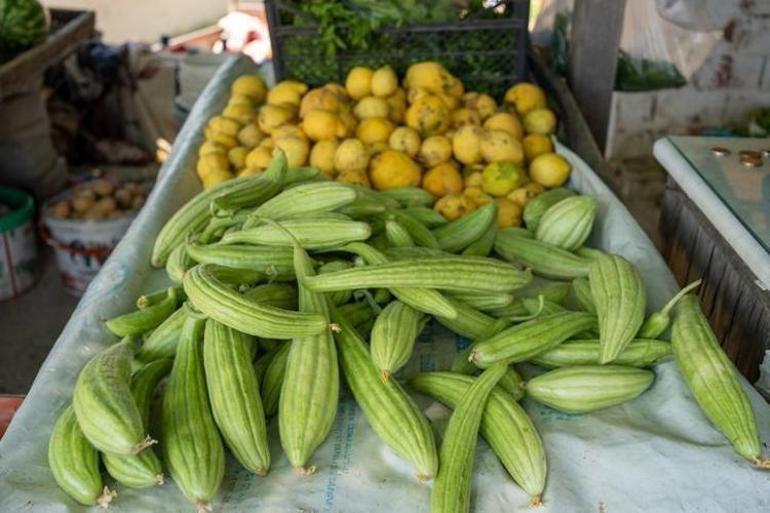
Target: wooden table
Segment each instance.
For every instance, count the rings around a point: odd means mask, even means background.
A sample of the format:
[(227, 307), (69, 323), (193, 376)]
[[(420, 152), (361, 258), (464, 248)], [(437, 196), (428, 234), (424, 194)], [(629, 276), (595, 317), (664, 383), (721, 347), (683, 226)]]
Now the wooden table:
[[(664, 245), (663, 254), (680, 285), (703, 277), (704, 283), (698, 291), (702, 306), (721, 344), (738, 369), (752, 382), (758, 377), (758, 368), (770, 346), (770, 194), (770, 158), (766, 157), (761, 167), (749, 168), (740, 163), (738, 151), (770, 149), (770, 140), (681, 137), (669, 137), (660, 140), (655, 144), (654, 155), (669, 173), (660, 222), (660, 230)], [(723, 147), (730, 150), (730, 155), (720, 157), (711, 152), (713, 147)]]

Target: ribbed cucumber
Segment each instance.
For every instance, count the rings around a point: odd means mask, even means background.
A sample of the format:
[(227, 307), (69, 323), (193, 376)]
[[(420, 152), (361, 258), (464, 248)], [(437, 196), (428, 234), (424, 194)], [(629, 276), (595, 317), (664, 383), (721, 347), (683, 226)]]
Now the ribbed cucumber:
[[(538, 505), (545, 486), (547, 470), (545, 453), (542, 441), (533, 423), (525, 411), (510, 395), (505, 393), (498, 384), (497, 388), (491, 392), (485, 408), (480, 427), (480, 432), (516, 483), (531, 496), (533, 505)], [(471, 377), (449, 372), (433, 372), (414, 375), (409, 382), (410, 387), (417, 391), (428, 395), (452, 408), (462, 401), (475, 379)]]
[(97, 354), (86, 364), (79, 374), (73, 394), (73, 407), (80, 426), (87, 439), (100, 451), (121, 454), (136, 454), (153, 443), (144, 427), (139, 409), (130, 388), (131, 374), (131, 363), (136, 343), (133, 338), (127, 338)]
[(204, 335), (203, 358), (208, 394), (214, 419), (227, 446), (239, 462), (249, 471), (261, 476), (266, 474), (270, 466), (270, 453), (268, 445), (264, 411), (259, 393), (257, 377), (252, 363), (251, 344), (249, 337), (209, 318), (206, 324)]
[(381, 381), (379, 369), (372, 362), (365, 344), (353, 326), (337, 310), (332, 310), (332, 319), (340, 328), (334, 335), (339, 353), (341, 368), (350, 389), (372, 428), (378, 435), (382, 441), (415, 467), (419, 480), (428, 480), (434, 477), (438, 469), (438, 457), (433, 432), (428, 420), (420, 409), (396, 380)]
[(266, 368), (264, 375), (260, 385), (260, 392), (266, 417), (271, 417), (277, 414), (278, 410), (281, 392), (286, 371), (286, 364), (291, 346), (290, 342), (284, 342), (278, 347)]
[(593, 226), (597, 210), (596, 201), (593, 197), (580, 195), (563, 199), (549, 208), (542, 217), (535, 231), (536, 239), (572, 252), (580, 247), (587, 239)]
[[(598, 339), (582, 339), (568, 341), (552, 349), (537, 355), (530, 360), (533, 363), (546, 367), (562, 367), (582, 365), (599, 365), (600, 347)], [(614, 364), (632, 367), (649, 367), (662, 358), (672, 353), (672, 348), (670, 343), (658, 340), (637, 338), (633, 340), (615, 360)]]
[(469, 358), (477, 366), (485, 368), (499, 361), (504, 361), (510, 363), (526, 361), (538, 354), (557, 346), (575, 334), (596, 325), (596, 316), (583, 312), (563, 312), (544, 317), (540, 317), (508, 328), (489, 338), (477, 342), (474, 346)]
[(312, 217), (320, 213), (333, 211), (355, 201), (358, 197), (357, 191), (343, 184), (333, 182), (314, 182), (304, 184), (285, 190), (262, 204), (253, 211), (253, 216), (275, 219), (275, 220), (303, 217)]
[(167, 297), (156, 304), (125, 314), (110, 319), (105, 322), (106, 327), (114, 334), (120, 337), (137, 336), (154, 329), (173, 313), (177, 310), (180, 300), (180, 290), (176, 287), (169, 287), (167, 291)]
[(370, 346), (372, 361), (380, 370), (383, 381), (388, 381), (391, 375), (397, 371), (407, 363), (412, 354), (416, 339), (425, 324), (425, 318), (423, 314), (398, 301), (393, 301), (377, 316), (372, 330)]
[(218, 243), (206, 245), (191, 244), (187, 245), (187, 251), (191, 258), (200, 264), (214, 264), (234, 268), (248, 269), (262, 273), (274, 280), (295, 280), (292, 259), (291, 248), (251, 245), (239, 245)]
[(588, 271), (591, 261), (577, 256), (567, 251), (534, 239), (518, 236), (509, 231), (499, 231), (495, 243), (495, 251), (507, 260), (518, 262), (532, 269), (534, 273), (544, 277), (558, 279), (571, 279), (588, 275)]
[(79, 503), (86, 506), (97, 504), (106, 509), (116, 494), (103, 484), (99, 468), (99, 456), (97, 451), (84, 435), (78, 424), (72, 407), (68, 406), (61, 414), (55, 424), (49, 440), (48, 451), (48, 463), (56, 482), (64, 492)]
[(434, 233), (439, 244), (440, 249), (453, 253), (461, 251), (485, 234), (491, 225), (496, 222), (497, 210), (496, 204), (490, 203), (481, 207), (469, 214), (434, 230)]
[(164, 461), (172, 477), (187, 499), (194, 504), (199, 513), (211, 510), (211, 504), (220, 486), (224, 476), (225, 451), (212, 415), (207, 392), (203, 356), (204, 331), (206, 318), (191, 310), (180, 337), (176, 358), (164, 394), (161, 412), (161, 436)]
[(508, 367), (501, 363), (492, 366), (483, 372), (466, 391), (463, 397), (457, 404), (447, 426), (440, 451), (440, 466), (431, 495), (431, 513), (466, 513), (470, 511), (472, 470), (479, 429), (489, 396)]
[[(328, 436), (335, 418), (339, 396), (339, 374), (336, 347), (329, 328), (320, 334), (293, 338), (291, 342), (279, 404), (278, 418), (281, 443), (289, 461), (296, 470), (303, 474), (313, 473), (316, 467), (308, 464), (314, 452)], [(294, 251), (294, 264), (299, 283), (299, 311), (321, 315), (328, 320), (329, 309), (325, 295), (314, 293), (303, 285), (305, 279), (314, 275), (312, 263), (305, 251), (295, 242)]]
[(372, 234), (370, 225), (364, 222), (336, 218), (332, 218), (327, 215), (323, 217), (319, 216), (309, 219), (290, 219), (282, 221), (280, 227), (269, 224), (265, 224), (225, 234), (222, 238), (223, 243), (262, 245), (284, 247), (291, 247), (293, 241), (291, 237), (296, 238), (302, 246), (308, 249), (318, 249), (329, 248), (355, 241), (362, 241), (368, 239)]
[(165, 358), (173, 358), (176, 352), (176, 348), (180, 334), (186, 318), (186, 309), (180, 308), (171, 315), (145, 338), (143, 343), (135, 355), (135, 360), (145, 364), (153, 361)]
[(585, 413), (620, 404), (632, 400), (646, 390), (653, 383), (654, 375), (651, 371), (614, 365), (597, 365), (593, 366), (584, 366), (566, 367), (550, 371), (530, 379), (526, 384), (526, 394), (541, 403), (563, 412), (572, 413)]

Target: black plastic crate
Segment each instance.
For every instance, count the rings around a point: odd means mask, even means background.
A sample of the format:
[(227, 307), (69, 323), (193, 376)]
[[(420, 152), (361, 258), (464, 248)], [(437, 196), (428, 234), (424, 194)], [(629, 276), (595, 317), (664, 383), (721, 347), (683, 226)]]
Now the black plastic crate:
[[(528, 26), (529, 0), (507, 0), (499, 3), (506, 4), (510, 17), (491, 19), (479, 19), (469, 18), (450, 23), (439, 23), (412, 25), (398, 27), (388, 26), (373, 32), (372, 49), (364, 51), (337, 49), (331, 62), (324, 49), (317, 41), (318, 31), (309, 15), (284, 2), (276, 0), (266, 0), (266, 8), (273, 51), (273, 60), (277, 80), (296, 79), (314, 86), (330, 82), (343, 83), (349, 70), (356, 65), (374, 67), (389, 64), (402, 76), (408, 66), (416, 61), (433, 60), (441, 63), (464, 83), (466, 89), (485, 92), (499, 98), (511, 84), (527, 78), (527, 62), (526, 55)], [(296, 16), (304, 18), (300, 27), (291, 23)]]

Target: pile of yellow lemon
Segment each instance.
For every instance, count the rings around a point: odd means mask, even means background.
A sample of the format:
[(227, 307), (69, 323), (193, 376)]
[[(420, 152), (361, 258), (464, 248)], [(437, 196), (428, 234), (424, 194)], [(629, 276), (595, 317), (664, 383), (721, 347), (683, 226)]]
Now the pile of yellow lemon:
[(439, 198), (434, 208), (448, 219), (456, 219), (493, 200), (498, 206), (498, 224), (503, 227), (519, 225), (524, 205), (545, 189), (560, 186), (569, 178), (570, 164), (554, 151), (550, 136), (556, 128), (556, 116), (547, 106), (545, 93), (537, 85), (521, 82), (507, 90), (501, 106), (488, 94), (464, 90), (463, 83), (437, 62), (427, 61), (410, 65), (401, 83), (392, 68), (385, 66), (375, 70), (357, 66), (350, 71), (344, 85), (331, 83), (312, 89), (300, 82), (285, 80), (269, 90), (257, 75), (245, 75), (234, 80), (228, 104), (221, 114), (210, 119), (205, 130), (205, 142), (200, 146), (197, 172), (206, 188), (234, 177), (258, 174), (266, 168), (278, 147), (286, 153), (290, 166), (312, 165), (330, 178), (342, 182), (371, 186), (378, 190), (419, 185)]

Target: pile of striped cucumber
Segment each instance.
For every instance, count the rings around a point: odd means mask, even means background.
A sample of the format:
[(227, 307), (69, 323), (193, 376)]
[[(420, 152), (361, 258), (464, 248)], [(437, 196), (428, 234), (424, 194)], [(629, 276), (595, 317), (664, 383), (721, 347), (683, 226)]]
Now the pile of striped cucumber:
[[(761, 453), (754, 414), (734, 369), (717, 342), (688, 286), (659, 311), (648, 314), (642, 276), (627, 259), (584, 246), (596, 216), (596, 201), (561, 188), (546, 192), (527, 206), (525, 228), (497, 229), (494, 203), (450, 223), (429, 208), (434, 199), (420, 188), (377, 191), (320, 179), (312, 168), (289, 168), (280, 152), (264, 174), (224, 182), (194, 197), (171, 217), (155, 241), (151, 264), (165, 267), (173, 286), (138, 298), (136, 310), (106, 321), (106, 328), (121, 340), (96, 355), (81, 369), (71, 401), (54, 427), (49, 446), (50, 467), (59, 486), (79, 503), (107, 506), (116, 494), (104, 484), (99, 462), (119, 485), (135, 488), (162, 485), (166, 472), (198, 512), (210, 511), (223, 477), (226, 448), (249, 471), (261, 477), (271, 469), (266, 422), (278, 422), (282, 452), (301, 476), (315, 472), (313, 455), (331, 431), (344, 381), (380, 440), (413, 467), (417, 480), (430, 481), (432, 513), (469, 512), (474, 453), (480, 433), (512, 478), (539, 505), (546, 485), (546, 456), (541, 437), (519, 402), (524, 396), (562, 412), (587, 413), (633, 400), (653, 384), (655, 362), (671, 353), (704, 414), (745, 459), (758, 467), (769, 467)], [(430, 318), (472, 342), (448, 369), (403, 377), (399, 373), (412, 354), (416, 339)], [(454, 410), (440, 444), (430, 422), (411, 396), (424, 393)], [(514, 366), (527, 362), (532, 378), (525, 382)], [(660, 340), (670, 329), (671, 341)]]

